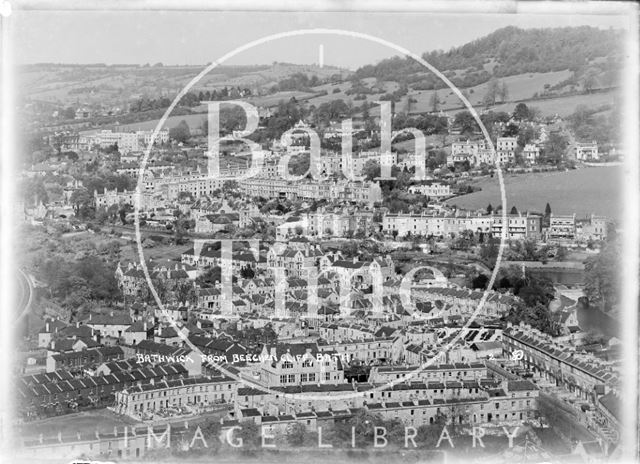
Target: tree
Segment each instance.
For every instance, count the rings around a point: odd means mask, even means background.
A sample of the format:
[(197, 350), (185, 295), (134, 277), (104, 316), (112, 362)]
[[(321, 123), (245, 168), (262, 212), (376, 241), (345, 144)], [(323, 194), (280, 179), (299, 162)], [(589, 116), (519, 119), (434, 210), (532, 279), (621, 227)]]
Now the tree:
[(435, 113), (436, 112), (438, 111), (439, 107), (439, 99), (437, 91), (434, 91), (432, 95), (431, 96), (430, 103), (431, 111)]
[(545, 208), (545, 210), (544, 215), (548, 217), (552, 214), (552, 212), (550, 204), (547, 201)]
[(217, 283), (222, 281), (222, 269), (220, 269), (220, 266), (213, 266), (205, 271), (205, 273), (201, 275), (196, 278), (196, 282), (199, 286), (204, 287), (213, 287)]
[(534, 128), (530, 126), (528, 126), (523, 129), (519, 130), (518, 133), (517, 142), (519, 147), (523, 147), (533, 141), (536, 136), (536, 132)]
[(522, 121), (526, 121), (531, 119), (531, 113), (528, 107), (525, 103), (518, 103), (515, 108), (513, 113), (513, 117), (515, 120)]
[(182, 191), (178, 193), (178, 201), (193, 201), (193, 197), (191, 192), (186, 191)]
[(239, 186), (238, 182), (234, 180), (224, 181), (222, 188), (223, 192), (229, 192), (237, 190)]
[(75, 117), (76, 110), (72, 107), (67, 107), (62, 111), (61, 115), (63, 119), (74, 119)]
[(190, 139), (191, 135), (189, 127), (185, 120), (181, 120), (178, 125), (170, 129), (169, 134), (170, 138), (174, 140), (179, 143), (186, 143)]
[(499, 89), (499, 82), (494, 78), (489, 81), (487, 88), (487, 91), (483, 100), (483, 104), (486, 106), (491, 106), (495, 105)]
[(363, 173), (365, 178), (370, 181), (381, 176), (381, 170), (380, 163), (376, 160), (372, 159), (367, 161), (363, 167)]
[(487, 208), (486, 209), (487, 214), (491, 214), (493, 212), (493, 208), (491, 204), (488, 204)]
[(489, 278), (484, 274), (479, 274), (479, 275), (475, 277), (472, 281), (472, 288), (477, 289), (485, 289), (489, 281)]
[(500, 99), (500, 101), (504, 103), (508, 98), (509, 94), (507, 84), (503, 81), (501, 81), (498, 86), (497, 91), (497, 95)]
[(25, 204), (37, 206), (38, 203), (42, 202), (45, 206), (49, 201), (48, 194), (43, 181), (42, 178), (26, 178), (23, 182), (21, 190), (22, 192)]
[(499, 248), (498, 239), (492, 236), (489, 236), (488, 240), (481, 246), (480, 251), (480, 255), (481, 259), (488, 262), (493, 266), (497, 257)]
[(252, 266), (247, 265), (243, 267), (242, 267), (240, 271), (240, 276), (245, 279), (251, 279), (255, 277), (255, 273), (251, 267)]
[(594, 87), (598, 86), (598, 80), (596, 76), (596, 71), (590, 68), (583, 77), (582, 81), (582, 85), (585, 93), (591, 93)]
[(195, 292), (194, 287), (190, 282), (180, 282), (176, 287), (174, 291), (176, 298), (179, 303), (188, 303), (192, 304), (196, 302), (196, 296)]
[(519, 132), (519, 128), (517, 124), (511, 123), (509, 123), (504, 129), (502, 135), (505, 137), (513, 137), (518, 136)]
[(544, 152), (545, 159), (549, 162), (556, 164), (563, 160), (568, 144), (567, 137), (557, 132), (553, 132), (549, 137), (545, 145)]
[(472, 114), (468, 111), (463, 111), (458, 113), (457, 113), (454, 119), (454, 126), (458, 128), (462, 134), (470, 134), (474, 132), (478, 129), (478, 125), (475, 119)]
[(74, 206), (75, 215), (78, 217), (86, 217), (88, 214), (88, 208), (92, 205), (93, 201), (93, 197), (87, 189), (78, 189), (73, 192), (70, 198), (70, 203)]
[(609, 311), (618, 302), (621, 286), (619, 268), (622, 253), (620, 241), (618, 237), (614, 237), (605, 244), (599, 254), (588, 258), (585, 263), (585, 293), (588, 299), (590, 305), (597, 305), (603, 311)]
[(176, 219), (174, 226), (174, 240), (176, 245), (180, 245), (184, 244), (186, 235), (187, 235), (189, 227), (189, 221), (182, 217)]
[(519, 214), (518, 213), (518, 211), (515, 205), (511, 208), (510, 214), (515, 215)]
[[(509, 313), (505, 316), (503, 316), (502, 320), (514, 324), (518, 324), (521, 322), (528, 324), (532, 327), (553, 336), (557, 335), (557, 327), (552, 319), (550, 311), (545, 305), (538, 303), (532, 305), (519, 303), (510, 309)], [(532, 293), (532, 290), (527, 290), (526, 293)]]

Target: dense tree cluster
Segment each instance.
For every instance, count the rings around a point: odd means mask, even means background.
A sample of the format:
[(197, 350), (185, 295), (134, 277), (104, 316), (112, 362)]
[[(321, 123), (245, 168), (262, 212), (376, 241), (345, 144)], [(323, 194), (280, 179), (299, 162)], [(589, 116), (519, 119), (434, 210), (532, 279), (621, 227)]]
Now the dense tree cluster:
[(72, 260), (59, 255), (43, 257), (38, 267), (38, 279), (46, 283), (49, 290), (49, 296), (71, 304), (77, 306), (89, 300), (116, 301), (120, 292), (111, 265), (104, 260), (97, 256), (87, 256), (78, 260)]
[(604, 245), (600, 253), (587, 259), (585, 263), (585, 291), (590, 306), (596, 307), (604, 311), (609, 311), (619, 302), (619, 298), (621, 287), (621, 277), (619, 271), (619, 264), (621, 260), (622, 249), (619, 236), (614, 234)]
[(568, 117), (569, 126), (575, 135), (577, 141), (587, 142), (596, 141), (600, 147), (613, 143), (619, 139), (620, 118), (619, 114), (615, 108), (611, 110), (608, 114), (602, 113), (600, 108), (589, 108), (583, 105), (578, 105), (573, 114)]
[(313, 74), (310, 78), (306, 73), (296, 73), (282, 80), (278, 83), (277, 89), (281, 91), (290, 91), (294, 90), (299, 91), (310, 91), (312, 87), (319, 86), (321, 82), (317, 75)]
[[(249, 96), (251, 95), (251, 90), (247, 88), (233, 87), (225, 87), (224, 88), (194, 92), (187, 92), (178, 102), (178, 107), (192, 108), (198, 106), (205, 101), (220, 101)], [(151, 98), (144, 95), (129, 105), (129, 113), (136, 113), (159, 109), (167, 109), (171, 104), (173, 99), (166, 97)]]

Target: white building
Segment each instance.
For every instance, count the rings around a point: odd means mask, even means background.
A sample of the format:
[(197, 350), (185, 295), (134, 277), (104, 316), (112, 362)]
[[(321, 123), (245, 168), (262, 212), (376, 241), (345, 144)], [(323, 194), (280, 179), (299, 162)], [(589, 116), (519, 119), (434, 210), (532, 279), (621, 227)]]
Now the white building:
[(596, 141), (589, 143), (576, 143), (575, 148), (575, 155), (577, 160), (584, 161), (588, 161), (599, 160), (598, 146)]
[(497, 137), (496, 149), (497, 157), (500, 163), (505, 164), (512, 163), (515, 159), (515, 152), (517, 144), (517, 137)]
[(523, 156), (526, 161), (531, 164), (535, 164), (539, 161), (540, 155), (540, 149), (537, 145), (533, 144), (526, 144), (523, 150)]
[[(83, 142), (89, 146), (97, 145), (103, 148), (116, 144), (120, 152), (125, 153), (140, 151), (146, 149), (153, 136), (153, 131), (131, 131), (115, 132), (111, 130), (102, 130), (93, 134), (83, 136)], [(155, 139), (155, 144), (166, 143), (169, 139), (169, 131), (165, 129), (158, 132)]]
[(409, 187), (408, 191), (411, 193), (418, 193), (429, 197), (436, 198), (443, 198), (451, 196), (450, 186), (448, 184), (439, 182), (431, 182), (426, 184), (420, 185), (413, 185)]

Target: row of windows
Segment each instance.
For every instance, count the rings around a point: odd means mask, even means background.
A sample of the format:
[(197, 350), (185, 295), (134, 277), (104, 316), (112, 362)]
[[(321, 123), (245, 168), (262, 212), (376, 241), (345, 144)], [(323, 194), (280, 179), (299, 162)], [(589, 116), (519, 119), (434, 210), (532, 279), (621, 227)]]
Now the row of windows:
[[(143, 394), (145, 399), (152, 399), (158, 397), (165, 397), (169, 394), (170, 395), (177, 395), (187, 393), (199, 392), (220, 391), (224, 390), (224, 385), (214, 384), (216, 385), (205, 385), (198, 386), (186, 387), (186, 390), (183, 390), (184, 387), (174, 389), (170, 390), (164, 390), (156, 392), (144, 393), (136, 394), (132, 395), (134, 400), (143, 398), (142, 397)], [(230, 384), (227, 384), (227, 390), (230, 390), (234, 387)]]

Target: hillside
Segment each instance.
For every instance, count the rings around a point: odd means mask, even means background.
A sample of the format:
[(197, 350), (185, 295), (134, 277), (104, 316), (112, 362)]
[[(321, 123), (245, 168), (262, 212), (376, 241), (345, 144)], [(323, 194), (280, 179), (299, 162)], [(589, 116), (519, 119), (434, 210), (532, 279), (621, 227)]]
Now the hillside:
[[(518, 101), (535, 107), (544, 115), (570, 115), (580, 104), (603, 112), (615, 107), (622, 56), (622, 32), (585, 26), (574, 28), (526, 29), (506, 27), (462, 46), (446, 51), (432, 51), (422, 55), (458, 86), (474, 107), (511, 112)], [(174, 117), (206, 112), (206, 108), (197, 104), (215, 91), (224, 92), (224, 97), (210, 97), (215, 101), (241, 97), (257, 106), (273, 107), (292, 98), (314, 106), (341, 99), (358, 115), (365, 102), (370, 109), (380, 100), (395, 101), (395, 112), (412, 114), (440, 111), (454, 113), (464, 109), (461, 100), (434, 75), (409, 58), (395, 57), (358, 69), (355, 73), (334, 67), (280, 63), (250, 66), (222, 66), (213, 70), (193, 88), (193, 101), (174, 110)], [(135, 127), (151, 126), (161, 115), (172, 99), (204, 66), (164, 66), (159, 63), (154, 65), (56, 64), (39, 64), (24, 66), (20, 69), (19, 90), (23, 97), (22, 126), (35, 129), (68, 124), (76, 109), (90, 107), (93, 115), (90, 119), (71, 122), (86, 129), (117, 122)], [(189, 120), (196, 126), (199, 119), (195, 116)]]
[[(120, 65), (95, 64), (91, 65), (36, 64), (24, 66), (19, 70), (20, 80), (19, 90), (24, 96), (33, 101), (64, 105), (71, 105), (75, 103), (90, 104), (96, 103), (125, 106), (128, 101), (144, 96), (174, 96), (196, 75), (201, 72), (204, 66)], [(267, 66), (222, 66), (211, 71), (195, 87), (196, 92), (229, 87), (251, 88), (256, 94), (258, 88), (266, 92), (283, 81), (297, 75), (316, 75), (319, 81), (328, 80), (334, 75), (338, 80), (348, 76), (349, 72), (329, 66), (323, 67), (282, 63), (275, 63)]]
[[(593, 75), (601, 86), (608, 87), (615, 84), (616, 70), (619, 66), (623, 40), (621, 31), (600, 29), (587, 26), (572, 28), (524, 29), (510, 26), (498, 30), (484, 37), (448, 51), (433, 51), (423, 54), (423, 58), (444, 74), (457, 86), (463, 88), (476, 86), (491, 79), (528, 73), (544, 73), (569, 70), (571, 74), (564, 85), (578, 84), (580, 78)], [(434, 75), (410, 58), (393, 57), (374, 65), (363, 66), (354, 73), (354, 80), (372, 77), (382, 80), (403, 83), (416, 90), (442, 89), (445, 85)]]

